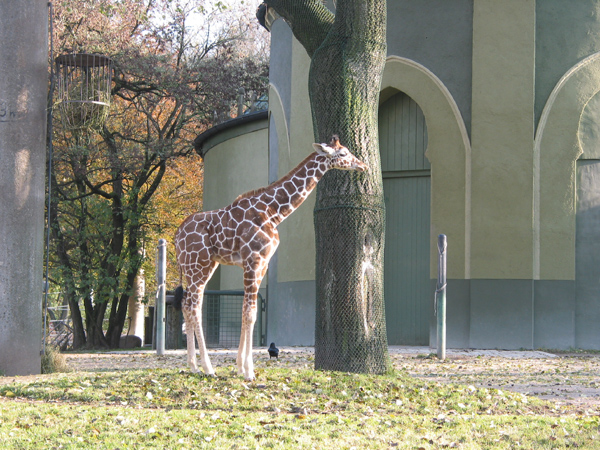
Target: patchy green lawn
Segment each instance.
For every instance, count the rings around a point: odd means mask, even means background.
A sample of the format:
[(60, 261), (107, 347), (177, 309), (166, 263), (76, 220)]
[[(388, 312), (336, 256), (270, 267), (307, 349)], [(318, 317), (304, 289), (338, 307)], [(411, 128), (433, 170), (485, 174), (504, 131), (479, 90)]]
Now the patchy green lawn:
[[(527, 449), (600, 448), (600, 418), (597, 407), (545, 401), (519, 392), (482, 386), (475, 369), (478, 361), (445, 361), (413, 356), (392, 359), (398, 370), (390, 374), (378, 376), (313, 371), (310, 353), (284, 353), (279, 361), (270, 361), (262, 354), (256, 357), (257, 379), (249, 384), (234, 374), (234, 355), (215, 353), (213, 360), (217, 366), (217, 378), (191, 374), (184, 367), (182, 353), (160, 357), (147, 353), (106, 356), (98, 353), (96, 367), (84, 367), (88, 357), (75, 355), (68, 357), (77, 372), (34, 377), (5, 378), (0, 386), (0, 440), (2, 448), (29, 449), (75, 448), (136, 449), (149, 448), (190, 449), (195, 448), (242, 449), (270, 448), (405, 449)], [(469, 372), (476, 382), (463, 384), (451, 377), (443, 377), (458, 371)], [(440, 379), (431, 379), (436, 371)]]

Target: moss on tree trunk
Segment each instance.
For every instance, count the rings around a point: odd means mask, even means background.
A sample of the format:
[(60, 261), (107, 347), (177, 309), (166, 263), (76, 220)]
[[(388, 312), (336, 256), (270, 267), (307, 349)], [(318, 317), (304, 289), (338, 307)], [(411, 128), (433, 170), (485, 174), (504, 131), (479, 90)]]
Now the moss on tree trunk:
[(385, 211), (378, 139), (378, 115), (379, 89), (386, 56), (386, 0), (338, 0), (335, 15), (325, 9), (319, 0), (266, 0), (290, 25), (296, 37), (304, 46), (311, 57), (309, 88), (315, 138), (318, 142), (328, 142), (331, 134), (338, 134), (342, 143), (370, 167), (365, 173), (330, 171), (317, 186), (317, 200), (315, 208), (317, 309), (316, 313), (315, 366), (319, 369), (374, 373), (384, 373), (389, 367), (384, 308), (383, 270), (385, 231)]

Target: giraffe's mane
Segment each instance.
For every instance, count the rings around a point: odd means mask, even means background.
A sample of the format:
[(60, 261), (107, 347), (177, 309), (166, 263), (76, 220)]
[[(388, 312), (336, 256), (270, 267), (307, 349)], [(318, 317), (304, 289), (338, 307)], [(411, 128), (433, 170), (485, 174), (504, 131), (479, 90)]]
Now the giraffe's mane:
[(257, 189), (251, 190), (240, 195), (235, 199), (235, 201), (239, 201), (239, 200), (256, 196), (261, 194), (268, 190), (271, 186), (272, 185), (268, 185)]
[(270, 184), (271, 185), (261, 187), (244, 193), (238, 196), (233, 202), (236, 202), (242, 199), (253, 197), (261, 194), (265, 192), (273, 187), (273, 185), (278, 184), (287, 180), (291, 178), (294, 172), (296, 172), (299, 168), (304, 166), (308, 160), (314, 156), (314, 152), (310, 154), (301, 162), (284, 177), (281, 179)]

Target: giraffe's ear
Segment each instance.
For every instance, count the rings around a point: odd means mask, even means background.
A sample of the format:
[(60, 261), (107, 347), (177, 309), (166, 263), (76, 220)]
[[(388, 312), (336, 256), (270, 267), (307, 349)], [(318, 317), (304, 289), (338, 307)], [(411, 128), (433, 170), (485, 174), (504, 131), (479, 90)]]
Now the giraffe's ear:
[(317, 143), (313, 143), (313, 147), (319, 154), (326, 155), (331, 155), (336, 152), (335, 151), (335, 150), (324, 143), (319, 144)]

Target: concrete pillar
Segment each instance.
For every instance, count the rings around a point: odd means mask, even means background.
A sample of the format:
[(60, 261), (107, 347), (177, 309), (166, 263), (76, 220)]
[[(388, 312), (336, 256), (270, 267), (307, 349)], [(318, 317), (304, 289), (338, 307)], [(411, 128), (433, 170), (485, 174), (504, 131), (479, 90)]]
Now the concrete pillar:
[(46, 99), (48, 84), (48, 3), (37, 0), (0, 1), (0, 159), (2, 166), (0, 173), (0, 371), (6, 376), (41, 373), (40, 355), (42, 332), (42, 284), (44, 211), (46, 111)]

